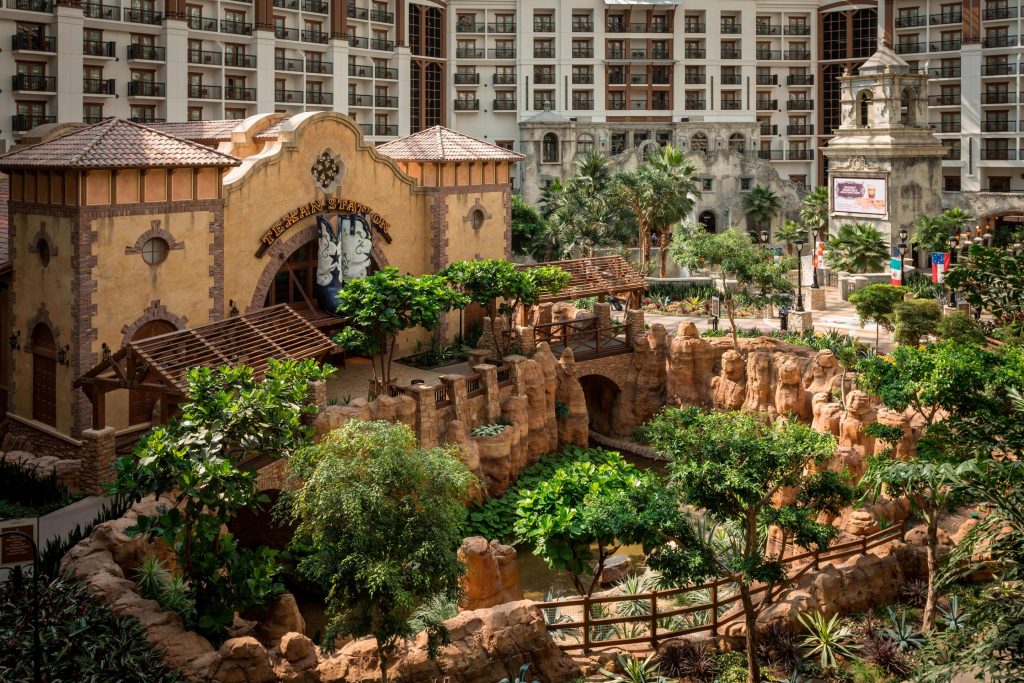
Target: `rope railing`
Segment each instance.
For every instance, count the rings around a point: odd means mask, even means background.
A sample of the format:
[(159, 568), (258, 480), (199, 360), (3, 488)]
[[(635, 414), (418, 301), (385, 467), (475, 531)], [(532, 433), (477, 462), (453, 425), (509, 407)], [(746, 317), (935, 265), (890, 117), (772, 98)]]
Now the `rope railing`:
[[(717, 635), (722, 627), (742, 617), (742, 610), (727, 616), (728, 608), (740, 601), (737, 576), (730, 576), (697, 585), (632, 594), (603, 595), (537, 603), (544, 613), (548, 630), (563, 651), (582, 650), (587, 654), (595, 647), (617, 647), (646, 644), (655, 651), (659, 643), (669, 639), (704, 632)], [(796, 566), (796, 571), (788, 575), (784, 584), (774, 585), (761, 584), (752, 588), (751, 595), (772, 603), (790, 585), (812, 569), (818, 569), (821, 563), (867, 554), (869, 550), (900, 538), (903, 532), (902, 526), (897, 525), (864, 537), (825, 548), (785, 557), (782, 562), (787, 568)], [(698, 596), (701, 602), (691, 602), (689, 596)], [(613, 612), (608, 607), (612, 605), (619, 605)]]

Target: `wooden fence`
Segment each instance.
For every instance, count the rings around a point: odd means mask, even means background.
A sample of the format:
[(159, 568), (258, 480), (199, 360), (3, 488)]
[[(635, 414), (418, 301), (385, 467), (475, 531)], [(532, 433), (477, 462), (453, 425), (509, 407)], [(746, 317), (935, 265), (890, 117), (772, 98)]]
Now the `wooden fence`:
[[(699, 585), (630, 594), (604, 595), (538, 603), (545, 615), (548, 630), (560, 648), (566, 651), (581, 650), (587, 654), (595, 647), (617, 647), (646, 644), (655, 651), (660, 641), (705, 631), (717, 636), (721, 627), (743, 617), (742, 611), (737, 611), (723, 619), (723, 614), (741, 599), (734, 575)], [(758, 585), (751, 590), (755, 599), (771, 603), (791, 584), (812, 569), (817, 569), (821, 562), (838, 560), (867, 553), (871, 549), (900, 538), (904, 531), (900, 524), (859, 539), (834, 545), (822, 550), (808, 551), (784, 558), (783, 563), (790, 572), (784, 585)]]
[(627, 327), (625, 323), (613, 322), (605, 326), (599, 326), (597, 318), (585, 318), (577, 320), (539, 324), (534, 326), (534, 338), (536, 343), (547, 342), (554, 352), (571, 347), (577, 360), (608, 354), (625, 352), (632, 349), (626, 337)]

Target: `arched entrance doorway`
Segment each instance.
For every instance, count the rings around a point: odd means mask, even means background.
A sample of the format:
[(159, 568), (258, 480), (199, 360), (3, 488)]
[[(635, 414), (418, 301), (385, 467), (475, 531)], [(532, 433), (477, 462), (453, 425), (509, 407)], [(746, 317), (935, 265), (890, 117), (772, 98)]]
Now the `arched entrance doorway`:
[(587, 375), (579, 379), (584, 395), (588, 412), (590, 428), (598, 433), (607, 435), (612, 433), (612, 411), (620, 392), (619, 388), (612, 380), (600, 375)]
[(52, 426), (56, 426), (56, 389), (57, 383), (56, 370), (57, 364), (55, 339), (49, 327), (42, 323), (38, 323), (33, 330), (31, 339), (32, 349), (33, 396), (32, 409), (33, 420)]
[(701, 212), (698, 218), (698, 222), (704, 226), (709, 233), (716, 233), (716, 216), (714, 212), (709, 210)]
[[(131, 389), (129, 393), (129, 424), (133, 425), (149, 423), (153, 421), (153, 415), (159, 395), (156, 393), (140, 389)], [(142, 325), (132, 337), (132, 341), (138, 341), (177, 331), (177, 326), (165, 320), (152, 320)], [(157, 381), (158, 375), (152, 371), (146, 375), (144, 382)]]

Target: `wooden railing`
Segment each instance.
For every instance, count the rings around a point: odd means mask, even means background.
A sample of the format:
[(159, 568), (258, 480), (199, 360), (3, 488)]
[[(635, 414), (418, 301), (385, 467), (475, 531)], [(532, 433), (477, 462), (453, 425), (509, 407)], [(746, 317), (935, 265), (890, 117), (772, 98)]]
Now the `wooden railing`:
[(585, 319), (538, 324), (534, 326), (534, 338), (537, 343), (548, 342), (551, 347), (572, 348), (577, 359), (608, 353), (621, 352), (630, 349), (626, 336), (626, 323), (614, 322), (600, 327), (596, 318), (583, 318)]
[[(561, 649), (566, 651), (581, 650), (587, 654), (595, 647), (617, 647), (646, 644), (655, 651), (659, 643), (672, 638), (703, 632), (717, 635), (720, 628), (744, 616), (739, 610), (723, 619), (723, 613), (740, 599), (737, 577), (731, 576), (698, 585), (633, 594), (604, 595), (538, 603), (544, 613), (548, 630)], [(753, 597), (771, 603), (791, 584), (812, 569), (818, 569), (820, 563), (865, 554), (871, 549), (900, 538), (904, 531), (900, 524), (857, 540), (785, 557), (782, 564), (794, 570), (783, 585), (757, 585), (751, 591)], [(702, 601), (696, 603), (689, 600), (692, 595), (698, 595)]]

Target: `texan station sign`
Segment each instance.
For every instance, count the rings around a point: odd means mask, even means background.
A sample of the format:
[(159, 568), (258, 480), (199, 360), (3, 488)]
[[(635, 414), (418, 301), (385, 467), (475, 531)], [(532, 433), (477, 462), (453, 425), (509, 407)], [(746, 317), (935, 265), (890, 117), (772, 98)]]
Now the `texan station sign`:
[(362, 219), (381, 235), (386, 242), (391, 243), (390, 223), (374, 211), (371, 207), (356, 201), (332, 197), (326, 199), (313, 201), (292, 210), (267, 230), (261, 238), (259, 247), (256, 253), (257, 258), (263, 256), (267, 251), (286, 231), (303, 218), (314, 216), (326, 211), (347, 214), (354, 214)]

